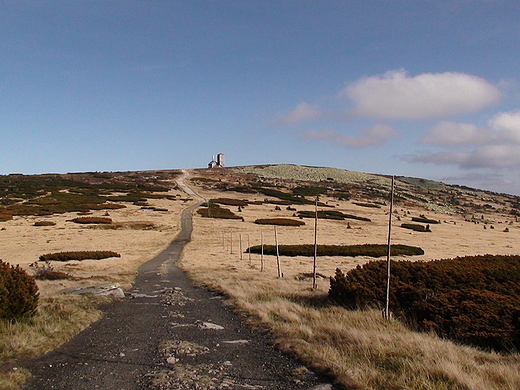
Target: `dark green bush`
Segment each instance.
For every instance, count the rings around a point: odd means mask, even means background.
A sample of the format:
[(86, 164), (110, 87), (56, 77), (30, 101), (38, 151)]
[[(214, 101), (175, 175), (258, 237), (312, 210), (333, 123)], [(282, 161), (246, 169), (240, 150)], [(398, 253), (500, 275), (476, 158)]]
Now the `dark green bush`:
[[(501, 350), (511, 348), (520, 348), (520, 256), (498, 256), (484, 255), (426, 262), (393, 261), (390, 294), (390, 309), (397, 315), (420, 330), (433, 330), (442, 336), (473, 345)], [(371, 307), (383, 308), (386, 294), (386, 261), (373, 261), (355, 268), (344, 275), (338, 268), (335, 276), (331, 278), (329, 296), (338, 303), (352, 309)]]
[(506, 350), (520, 347), (520, 329), (518, 321), (520, 313), (520, 300), (486, 290), (466, 289), (461, 289), (433, 296), (426, 300), (415, 302), (410, 313), (420, 329), (427, 331), (434, 331), (441, 336), (467, 344), (498, 350)]
[(401, 227), (404, 228), (420, 232), (431, 232), (431, 230), (429, 228), (429, 226), (423, 226), (425, 225), (407, 223), (403, 223), (402, 222)]
[(51, 221), (36, 221), (33, 226), (41, 227), (44, 226), (55, 226), (56, 224), (55, 222)]
[(41, 255), (39, 258), (39, 261), (58, 261), (81, 260), (88, 260), (86, 259), (96, 260), (108, 258), (113, 257), (121, 257), (121, 255), (115, 252), (109, 251), (70, 251), (66, 252), (60, 252)]
[(373, 203), (355, 202), (352, 203), (354, 204), (362, 207), (373, 208), (381, 208), (381, 206)]
[[(319, 210), (318, 213), (318, 219), (329, 219), (338, 220), (351, 219), (365, 221), (369, 222), (372, 220), (365, 217), (361, 217), (349, 214), (346, 214), (339, 211), (331, 210)], [(315, 211), (298, 211), (297, 214), (298, 217), (307, 218), (315, 218)]]
[(231, 219), (244, 220), (242, 216), (238, 216), (228, 209), (221, 207), (217, 204), (211, 202), (210, 207), (200, 208), (196, 212), (203, 217), (210, 218), (227, 219)]
[(243, 207), (248, 205), (248, 201), (247, 200), (243, 200), (228, 198), (218, 198), (216, 199), (212, 199), (208, 202), (213, 203), (215, 203), (232, 206), (239, 206)]
[(35, 311), (37, 307), (39, 298), (38, 289), (34, 278), (26, 273), (23, 269), (18, 266), (13, 266), (0, 260), (0, 318), (15, 319), (32, 315)]
[(311, 196), (313, 197), (324, 194), (328, 191), (328, 187), (312, 186), (301, 186), (294, 188), (292, 191), (294, 195), (299, 196)]
[[(387, 245), (381, 244), (366, 244), (362, 245), (317, 245), (317, 256), (346, 256), (353, 257), (360, 256), (379, 257), (386, 256), (387, 252)], [(287, 256), (314, 256), (314, 245), (310, 244), (305, 244), (301, 245), (279, 245), (278, 251), (280, 255)], [(391, 255), (421, 255), (425, 253), (422, 248), (404, 245), (391, 245)], [(265, 255), (276, 255), (276, 245), (264, 245), (263, 250)], [(261, 246), (253, 246), (249, 248), (251, 253), (261, 253)]]
[(268, 225), (289, 226), (301, 226), (306, 224), (302, 221), (285, 218), (271, 218), (269, 219), (258, 219), (253, 222), (257, 224)]
[(103, 217), (79, 217), (68, 221), (80, 224), (110, 224), (113, 222), (111, 218)]
[(440, 222), (440, 221), (424, 217), (425, 216), (422, 216), (418, 217), (412, 217), (412, 221), (424, 223), (431, 224), (439, 224)]
[(280, 199), (280, 204), (286, 204), (284, 205), (295, 204), (313, 204), (313, 202), (308, 200), (303, 197), (293, 195), (293, 194), (269, 188), (259, 188), (257, 190), (264, 195), (274, 197)]

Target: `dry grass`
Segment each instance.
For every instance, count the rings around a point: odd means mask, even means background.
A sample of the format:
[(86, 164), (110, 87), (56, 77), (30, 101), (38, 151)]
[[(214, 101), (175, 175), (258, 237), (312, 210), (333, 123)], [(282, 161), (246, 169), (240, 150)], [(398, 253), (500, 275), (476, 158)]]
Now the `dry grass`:
[(223, 270), (193, 269), (186, 265), (195, 279), (228, 295), (233, 303), (240, 310), (252, 316), (254, 322), (269, 326), (276, 336), (279, 348), (295, 354), (313, 370), (336, 378), (337, 383), (351, 389), (469, 390), (512, 390), (520, 388), (520, 374), (518, 370), (520, 355), (514, 354), (509, 356), (485, 352), (441, 339), (434, 335), (413, 332), (396, 320), (385, 321), (378, 310), (362, 311), (352, 311), (325, 304), (325, 294), (308, 290), (309, 281), (303, 281), (265, 278), (256, 270), (233, 269)]
[[(328, 279), (318, 279), (318, 290), (311, 290), (312, 280), (299, 278), (303, 274), (312, 272), (312, 259), (300, 257), (280, 257), (283, 278), (277, 278), (277, 265), (275, 256), (264, 256), (264, 272), (260, 272), (261, 264), (260, 255), (239, 254), (238, 238), (242, 237), (244, 251), (249, 238), (252, 244), (259, 245), (261, 230), (266, 244), (273, 244), (273, 230), (253, 224), (258, 217), (285, 217), (288, 212), (272, 210), (269, 205), (250, 205), (242, 212), (246, 222), (239, 223), (195, 217), (193, 240), (185, 249), (181, 264), (194, 280), (226, 294), (235, 307), (249, 315), (253, 322), (271, 328), (280, 348), (295, 354), (314, 370), (332, 377), (346, 389), (475, 390), (511, 390), (520, 389), (519, 354), (504, 355), (486, 352), (441, 339), (432, 334), (413, 332), (396, 320), (385, 321), (377, 310), (350, 311), (327, 303)], [(496, 234), (490, 235), (480, 227), (467, 224), (458, 219), (455, 223), (443, 223), (425, 240), (421, 234), (412, 235), (404, 229), (396, 229), (394, 242), (423, 246), (426, 254), (418, 257), (424, 260), (498, 251), (504, 253), (513, 250), (508, 238), (501, 238)], [(345, 242), (351, 244), (385, 241), (385, 209), (365, 208), (363, 214), (371, 218), (372, 222), (360, 222), (348, 231), (344, 221), (320, 221), (319, 243)], [(370, 259), (366, 258), (319, 257), (318, 272), (331, 277), (337, 266), (346, 271)], [(278, 227), (278, 238), (281, 244), (312, 243), (313, 228), (306, 226), (298, 228)], [(340, 210), (361, 212), (359, 206), (341, 201)], [(199, 191), (206, 198), (217, 197), (219, 193)], [(449, 218), (443, 215), (437, 215), (440, 220)], [(493, 238), (493, 246), (486, 245)], [(231, 236), (234, 240), (231, 252)]]
[[(21, 217), (2, 223), (0, 246), (0, 251), (4, 260), (12, 264), (19, 264), (32, 275), (30, 264), (36, 261), (39, 255), (52, 251), (73, 251), (78, 249), (95, 250), (100, 246), (107, 247), (120, 253), (122, 257), (109, 259), (60, 262), (51, 262), (50, 266), (56, 271), (71, 275), (71, 279), (49, 280), (37, 280), (41, 296), (37, 313), (34, 317), (14, 322), (0, 320), (0, 389), (18, 389), (30, 374), (22, 369), (12, 370), (12, 366), (17, 364), (18, 360), (38, 355), (50, 351), (69, 339), (90, 324), (100, 318), (101, 314), (97, 309), (100, 302), (104, 302), (109, 298), (65, 294), (60, 291), (71, 288), (93, 286), (117, 282), (124, 288), (128, 288), (134, 280), (139, 266), (159, 252), (173, 239), (180, 225), (179, 216), (186, 203), (167, 199), (154, 199), (153, 204), (158, 207), (169, 208), (171, 212), (159, 214), (153, 210), (142, 210), (139, 206), (129, 205), (125, 208), (111, 211), (111, 215), (119, 222), (98, 229), (87, 226), (79, 226), (68, 221), (76, 213), (67, 213), (48, 217), (55, 225), (35, 229), (33, 225), (37, 219), (33, 216)], [(95, 211), (94, 216), (103, 216), (105, 211)]]
[(5, 320), (0, 320), (0, 333), (2, 337), (0, 341), (0, 361), (8, 361), (20, 358), (35, 356), (55, 348), (83, 329), (89, 324), (100, 318), (101, 314), (95, 307), (101, 302), (106, 302), (107, 298), (65, 295), (58, 298), (45, 298), (40, 302), (37, 313), (34, 317), (13, 322)]

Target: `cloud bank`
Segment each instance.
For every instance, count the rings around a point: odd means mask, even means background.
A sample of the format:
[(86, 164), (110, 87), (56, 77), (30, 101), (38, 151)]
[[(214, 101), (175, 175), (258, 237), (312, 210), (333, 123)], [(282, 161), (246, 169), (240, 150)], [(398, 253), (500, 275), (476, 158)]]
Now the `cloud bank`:
[[(478, 127), (474, 124), (451, 122), (442, 122), (430, 130), (421, 141), (425, 144), (429, 144), (457, 150), (417, 155), (409, 159), (413, 162), (422, 162), (438, 164), (455, 164), (467, 169), (478, 168), (511, 168), (520, 167), (520, 111), (499, 113), (489, 120), (487, 127)], [(459, 151), (462, 147), (466, 151)]]
[(380, 75), (364, 78), (343, 89), (340, 94), (348, 96), (354, 103), (354, 108), (352, 112), (355, 116), (382, 119), (429, 119), (446, 118), (461, 114), (477, 111), (482, 108), (496, 102), (501, 98), (499, 89), (482, 78), (462, 73), (448, 72), (435, 74), (431, 73), (426, 73), (411, 77), (403, 70), (393, 70)]
[(302, 138), (306, 140), (323, 140), (331, 142), (335, 144), (354, 149), (364, 148), (383, 144), (387, 139), (398, 136), (399, 132), (387, 125), (381, 124), (377, 124), (373, 126), (362, 130), (360, 135), (354, 136), (350, 136), (337, 132), (328, 130), (320, 131), (313, 130), (307, 132), (302, 135)]
[(307, 121), (319, 119), (322, 115), (321, 111), (316, 107), (308, 104), (304, 102), (297, 105), (293, 110), (286, 114), (279, 117), (275, 122), (275, 123), (279, 124), (292, 125)]

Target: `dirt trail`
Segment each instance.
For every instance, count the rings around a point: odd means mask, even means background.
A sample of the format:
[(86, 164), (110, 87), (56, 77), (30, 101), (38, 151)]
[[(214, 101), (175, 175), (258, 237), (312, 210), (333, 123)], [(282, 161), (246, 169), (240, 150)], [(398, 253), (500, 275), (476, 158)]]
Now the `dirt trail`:
[(34, 375), (23, 388), (27, 390), (56, 389), (104, 389), (108, 390), (161, 389), (309, 389), (314, 388), (331, 389), (330, 385), (321, 385), (318, 379), (290, 358), (272, 347), (267, 330), (253, 330), (244, 324), (242, 318), (223, 304), (222, 297), (203, 288), (195, 287), (187, 275), (175, 265), (185, 244), (190, 240), (192, 228), (192, 212), (203, 200), (183, 183), (186, 173), (179, 180), (179, 186), (199, 202), (183, 211), (180, 233), (164, 251), (140, 267), (138, 276), (133, 287), (124, 298), (103, 307), (103, 318), (54, 351), (28, 362), (24, 365)]

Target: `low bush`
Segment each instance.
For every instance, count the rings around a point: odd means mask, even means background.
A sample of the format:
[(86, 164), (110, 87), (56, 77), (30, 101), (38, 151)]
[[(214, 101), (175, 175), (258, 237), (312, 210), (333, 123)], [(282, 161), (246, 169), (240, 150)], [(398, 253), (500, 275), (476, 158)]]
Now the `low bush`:
[(55, 226), (56, 224), (55, 222), (51, 221), (36, 221), (33, 226), (41, 227), (44, 226)]
[[(317, 245), (317, 256), (343, 256), (354, 257), (358, 256), (379, 257), (387, 256), (387, 245), (383, 244), (366, 244), (362, 245)], [(287, 256), (314, 256), (314, 245), (310, 244), (305, 244), (301, 245), (279, 245), (278, 250), (280, 255)], [(418, 247), (403, 245), (391, 245), (391, 254), (395, 256), (407, 255), (411, 256), (424, 254), (424, 251)], [(276, 245), (264, 245), (263, 249), (263, 253), (267, 255), (276, 255)], [(262, 246), (253, 246), (248, 249), (251, 253), (261, 253)]]
[(300, 226), (305, 225), (305, 222), (297, 220), (286, 218), (271, 218), (269, 219), (259, 219), (255, 220), (254, 224), (268, 225), (289, 226)]
[(239, 206), (243, 207), (248, 205), (249, 204), (247, 200), (234, 199), (230, 198), (219, 198), (215, 199), (212, 199), (208, 202), (212, 203), (216, 203), (224, 205), (233, 206)]
[(373, 208), (381, 208), (381, 206), (373, 203), (355, 202), (352, 203), (354, 204), (362, 207)]
[[(425, 262), (397, 261), (392, 262), (392, 271), (390, 295), (390, 309), (405, 322), (419, 330), (434, 331), (441, 335), (468, 344), (499, 350), (516, 349), (520, 348), (520, 256), (494, 256), (486, 255)], [(371, 307), (384, 308), (386, 292), (386, 261), (373, 261), (355, 268), (344, 275), (338, 268), (330, 281), (329, 297), (339, 304), (352, 309)]]
[(423, 226), (425, 225), (407, 223), (403, 223), (402, 222), (401, 227), (419, 232), (431, 232), (431, 230), (429, 228), (429, 226)]
[(328, 191), (328, 187), (310, 186), (301, 186), (294, 188), (292, 191), (294, 195), (301, 196), (311, 196), (313, 197), (324, 194)]
[[(364, 217), (360, 217), (355, 215), (342, 213), (343, 212), (333, 210), (329, 210), (325, 211), (321, 210), (322, 211), (318, 211), (318, 219), (329, 219), (338, 220), (351, 219), (365, 221), (370, 222), (371, 219)], [(315, 211), (298, 211), (297, 214), (298, 217), (307, 218), (315, 218)]]
[(113, 222), (111, 218), (105, 217), (79, 217), (68, 221), (80, 224), (110, 224)]
[(34, 314), (38, 304), (39, 295), (37, 286), (34, 278), (26, 273), (20, 266), (14, 266), (0, 260), (0, 318), (15, 319)]
[(429, 224), (439, 224), (440, 222), (440, 221), (428, 218), (421, 215), (420, 217), (412, 217), (412, 221), (417, 222), (418, 222)]
[(71, 279), (75, 279), (72, 275), (64, 272), (55, 270), (53, 266), (46, 260), (42, 265), (37, 262), (30, 264), (30, 267), (33, 268), (33, 275), (35, 279), (40, 280), (52, 280)]
[(279, 204), (289, 205), (290, 204), (313, 204), (313, 202), (308, 200), (301, 196), (296, 196), (292, 194), (277, 190), (269, 188), (258, 188), (257, 190), (264, 195), (274, 197), (280, 199)]
[(13, 219), (13, 215), (12, 214), (2, 210), (0, 210), (0, 222), (4, 222)]
[(58, 261), (81, 260), (85, 260), (89, 259), (92, 260), (96, 260), (108, 258), (113, 257), (121, 257), (121, 255), (115, 252), (109, 251), (69, 251), (67, 252), (59, 252), (41, 255), (39, 258), (39, 261)]
[(201, 208), (197, 210), (197, 213), (203, 217), (210, 218), (227, 219), (231, 219), (244, 220), (244, 218), (233, 213), (231, 210), (221, 207), (217, 204), (211, 203), (209, 207)]

